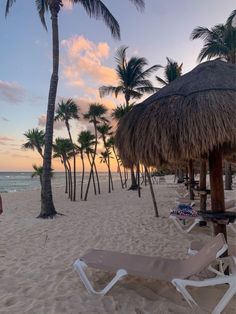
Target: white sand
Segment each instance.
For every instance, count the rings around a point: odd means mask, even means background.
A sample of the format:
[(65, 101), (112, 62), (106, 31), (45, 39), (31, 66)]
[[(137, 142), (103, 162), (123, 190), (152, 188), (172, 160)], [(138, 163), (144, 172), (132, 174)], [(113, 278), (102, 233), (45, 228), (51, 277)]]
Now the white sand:
[[(102, 298), (89, 295), (80, 281), (79, 276), (74, 272), (71, 264), (89, 248), (107, 249), (146, 255), (157, 255), (173, 258), (186, 257), (186, 251), (191, 241), (196, 238), (206, 240), (210, 238), (211, 232), (210, 228), (196, 228), (188, 235), (181, 234), (167, 217), (169, 210), (174, 205), (175, 189), (174, 184), (154, 185), (161, 218), (155, 218), (148, 186), (142, 188), (142, 199), (138, 198), (137, 192), (120, 190), (119, 182), (115, 182), (115, 191), (111, 194), (104, 192), (99, 196), (90, 195), (88, 202), (70, 202), (62, 189), (57, 188), (54, 192), (54, 200), (57, 211), (67, 215), (48, 220), (34, 219), (39, 214), (40, 204), (40, 191), (3, 194), (4, 214), (0, 216), (0, 314), (26, 313), (31, 314), (95, 314), (115, 313), (119, 314), (174, 313), (209, 313), (215, 303), (215, 299), (220, 297), (224, 291), (222, 287), (207, 289), (194, 289), (193, 294), (203, 310), (192, 311), (180, 295), (171, 284), (158, 281), (142, 279), (130, 276), (117, 284), (108, 295)], [(101, 287), (110, 279), (112, 275), (94, 270), (89, 270), (88, 274), (95, 283), (95, 287)], [(234, 297), (224, 313), (236, 313), (236, 297)], [(235, 241), (234, 235), (229, 232), (229, 241)], [(108, 187), (102, 187), (105, 192)]]

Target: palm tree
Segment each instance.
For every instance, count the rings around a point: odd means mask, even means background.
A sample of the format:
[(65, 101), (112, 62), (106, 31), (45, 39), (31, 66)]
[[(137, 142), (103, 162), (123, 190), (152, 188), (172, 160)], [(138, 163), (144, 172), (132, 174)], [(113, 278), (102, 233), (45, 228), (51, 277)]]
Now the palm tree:
[(42, 184), (42, 176), (43, 168), (42, 166), (38, 166), (35, 164), (33, 164), (32, 166), (34, 170), (34, 171), (31, 176), (33, 178), (37, 176), (39, 176), (41, 186)]
[[(119, 81), (117, 86), (102, 86), (99, 88), (100, 96), (103, 97), (106, 95), (115, 95), (115, 97), (121, 94), (125, 96), (126, 105), (128, 108), (130, 99), (140, 99), (144, 93), (152, 93), (157, 90), (148, 78), (157, 70), (162, 66), (158, 65), (155, 65), (145, 70), (144, 71), (144, 67), (148, 65), (147, 59), (142, 57), (131, 57), (128, 61), (126, 51), (129, 48), (126, 46), (121, 46), (117, 51), (115, 59), (117, 63), (116, 71), (117, 75)], [(137, 189), (138, 186), (135, 177), (133, 168), (131, 168), (131, 177), (132, 183), (130, 189)]]
[(152, 84), (149, 78), (151, 74), (161, 67), (160, 65), (155, 65), (145, 70), (144, 71), (144, 67), (148, 65), (147, 59), (142, 57), (132, 57), (127, 61), (126, 50), (129, 48), (125, 46), (121, 46), (117, 51), (115, 59), (117, 63), (116, 71), (117, 75), (119, 81), (117, 86), (102, 86), (99, 88), (100, 96), (103, 97), (107, 95), (115, 95), (115, 97), (121, 94), (125, 96), (126, 105), (129, 105), (130, 98), (136, 99), (140, 99), (144, 93), (152, 93), (157, 90)]
[(106, 150), (100, 153), (100, 161), (101, 163), (105, 163), (107, 165), (108, 171), (108, 183), (109, 181), (108, 188), (108, 193), (111, 193), (111, 186), (113, 190), (113, 184), (111, 175), (110, 166), (110, 158), (112, 158), (111, 155), (110, 151), (106, 146)]
[(117, 164), (117, 168), (120, 178), (121, 186), (123, 190), (124, 186), (121, 170), (121, 161), (117, 154), (115, 147), (115, 140), (114, 136), (110, 136), (110, 137), (107, 142), (108, 144), (111, 148), (115, 157)]
[(92, 103), (94, 104), (90, 104), (88, 112), (84, 115), (84, 119), (88, 120), (89, 122), (93, 124), (94, 128), (95, 138), (95, 144), (90, 173), (86, 191), (85, 196), (85, 200), (87, 200), (87, 197), (91, 179), (93, 171), (93, 168), (95, 168), (98, 186), (98, 192), (100, 195), (100, 185), (98, 175), (96, 170), (95, 157), (96, 159), (97, 149), (98, 139), (97, 128), (98, 124), (102, 122), (107, 122), (107, 120), (104, 116), (107, 111), (106, 107), (104, 105), (97, 103)]
[(80, 154), (82, 163), (82, 170), (81, 189), (81, 194), (80, 196), (82, 201), (83, 197), (83, 191), (84, 177), (85, 171), (84, 156), (84, 152), (87, 156), (89, 161), (90, 159), (90, 154), (92, 154), (94, 153), (94, 149), (93, 148), (95, 145), (95, 136), (89, 131), (81, 131), (79, 135), (78, 136), (78, 143), (80, 144), (79, 149)]
[[(200, 63), (205, 58), (208, 60), (218, 57), (234, 64), (236, 63), (236, 27), (232, 26), (232, 22), (236, 14), (236, 9), (230, 15), (226, 23), (227, 24), (218, 24), (209, 29), (205, 27), (197, 27), (193, 30), (191, 35), (191, 39), (203, 39), (204, 45), (199, 54), (198, 59)], [(225, 190), (232, 190), (232, 177), (231, 164), (227, 162), (225, 164)]]
[(119, 105), (114, 109), (112, 111), (111, 117), (119, 123), (120, 119), (133, 108), (134, 104), (134, 103), (130, 104), (127, 104)]
[(23, 134), (26, 137), (27, 141), (22, 146), (23, 149), (26, 149), (37, 150), (37, 151), (43, 159), (43, 149), (45, 142), (45, 134), (43, 130), (39, 130), (38, 128), (34, 128), (30, 130), (29, 130)]
[[(53, 201), (52, 194), (50, 170), (51, 171), (52, 144), (53, 142), (53, 130), (55, 106), (58, 82), (59, 64), (59, 40), (58, 19), (58, 15), (63, 5), (61, 0), (35, 0), (37, 8), (42, 24), (46, 29), (45, 13), (50, 11), (51, 18), (53, 55), (52, 57), (53, 63), (53, 67), (49, 89), (46, 124), (45, 141), (45, 147), (43, 165), (42, 187), (41, 194), (41, 211), (39, 215), (40, 218), (45, 218), (52, 217), (57, 214)], [(119, 24), (101, 0), (95, 0), (91, 1), (85, 0), (71, 0), (72, 5), (77, 4), (82, 5), (88, 15), (97, 19), (102, 19), (110, 30), (113, 37), (119, 39), (120, 37), (120, 31)], [(11, 7), (17, 0), (6, 0), (6, 5), (5, 16), (7, 16)], [(140, 9), (144, 9), (144, 0), (130, 0), (135, 4), (136, 8)]]
[(73, 159), (74, 165), (73, 163), (74, 183), (73, 196), (72, 200), (75, 201), (76, 199), (76, 151), (75, 151), (73, 142), (71, 134), (69, 121), (73, 119), (78, 120), (79, 120), (78, 107), (75, 102), (71, 99), (68, 99), (66, 102), (62, 101), (58, 105), (57, 109), (56, 110), (56, 114), (54, 120), (56, 121), (61, 120), (59, 121), (64, 121), (69, 135), (69, 138), (73, 148)]
[(192, 31), (191, 36), (191, 40), (198, 39), (203, 39), (204, 45), (200, 52), (198, 56), (198, 61), (200, 62), (205, 59), (209, 60), (213, 58), (221, 58), (226, 60), (227, 62), (236, 63), (236, 27), (234, 27), (230, 24), (217, 24), (210, 29), (203, 27), (197, 27)]
[(110, 167), (110, 150), (111, 146), (110, 145), (108, 140), (107, 142), (107, 136), (111, 136), (112, 134), (111, 129), (113, 128), (107, 123), (102, 124), (104, 125), (99, 125), (98, 124), (97, 129), (100, 134), (101, 139), (102, 137), (104, 147), (106, 152), (107, 158), (108, 173), (109, 187), (109, 194), (110, 192), (110, 185), (113, 191), (113, 189), (114, 189), (111, 172)]
[[(74, 146), (69, 139), (61, 138), (59, 137), (55, 139), (55, 143), (53, 145), (54, 155), (53, 153), (53, 158), (60, 158), (64, 166), (65, 173), (65, 177), (66, 183), (65, 193), (67, 193), (68, 189), (67, 187), (69, 186), (69, 196), (72, 200), (72, 189), (71, 176), (71, 172), (70, 170), (71, 168), (69, 160), (71, 156), (74, 152)], [(69, 185), (68, 183), (69, 180)]]
[(175, 61), (174, 61), (167, 57), (167, 64), (164, 68), (164, 79), (163, 79), (158, 76), (156, 76), (156, 78), (161, 85), (167, 85), (178, 77), (182, 75), (182, 69), (183, 63), (180, 64), (180, 65)]

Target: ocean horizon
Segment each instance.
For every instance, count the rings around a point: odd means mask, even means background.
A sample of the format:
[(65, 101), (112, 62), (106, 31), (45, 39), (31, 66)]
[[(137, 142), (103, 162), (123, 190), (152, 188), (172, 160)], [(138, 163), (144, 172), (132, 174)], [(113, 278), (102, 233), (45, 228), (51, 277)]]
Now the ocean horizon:
[[(39, 177), (31, 177), (33, 172), (27, 171), (19, 171), (17, 172), (0, 172), (0, 193), (7, 193), (23, 191), (40, 189), (40, 184)], [(65, 187), (65, 172), (54, 172), (52, 179), (52, 187)], [(99, 172), (99, 177), (101, 182), (106, 181), (107, 179), (107, 172)], [(81, 180), (81, 172), (77, 172), (77, 184), (80, 184)], [(89, 172), (85, 172), (85, 184), (86, 182), (86, 178)], [(117, 173), (113, 173), (113, 177), (117, 177)]]

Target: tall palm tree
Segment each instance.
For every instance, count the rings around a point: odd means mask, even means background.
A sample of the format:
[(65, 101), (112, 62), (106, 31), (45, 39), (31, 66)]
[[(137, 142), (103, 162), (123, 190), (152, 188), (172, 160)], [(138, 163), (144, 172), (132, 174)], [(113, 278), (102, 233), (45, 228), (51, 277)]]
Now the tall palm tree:
[[(47, 113), (45, 139), (45, 146), (43, 166), (42, 186), (41, 195), (41, 211), (39, 215), (40, 218), (45, 218), (52, 217), (57, 214), (53, 201), (51, 183), (51, 178), (50, 174), (51, 168), (52, 144), (53, 140), (53, 130), (55, 106), (58, 82), (59, 62), (59, 40), (58, 19), (58, 15), (63, 5), (61, 0), (35, 0), (37, 8), (42, 24), (46, 29), (45, 13), (49, 11), (51, 19), (53, 55), (52, 54), (53, 66), (49, 90)], [(72, 5), (77, 4), (82, 5), (88, 15), (97, 19), (102, 19), (110, 30), (113, 37), (119, 39), (120, 37), (120, 31), (119, 24), (102, 1), (100, 0), (71, 0)], [(11, 7), (17, 0), (6, 0), (6, 6), (5, 15), (7, 16)], [(140, 9), (144, 9), (144, 0), (130, 0), (135, 4), (136, 8)]]
[[(72, 198), (71, 175), (70, 169), (71, 169), (70, 163), (69, 160), (71, 156), (74, 152), (74, 146), (69, 139), (62, 138), (58, 137), (59, 138), (56, 138), (54, 143), (53, 145), (54, 155), (53, 153), (53, 158), (60, 158), (64, 166), (65, 173), (65, 177), (66, 183), (65, 193), (67, 193), (68, 189), (67, 187), (69, 186), (69, 197)], [(69, 180), (69, 184), (68, 182)]]
[(100, 153), (100, 161), (101, 163), (105, 163), (107, 165), (108, 171), (108, 193), (111, 193), (111, 186), (113, 190), (113, 184), (111, 175), (110, 166), (110, 158), (112, 158), (110, 150), (106, 148), (106, 150)]
[[(142, 57), (131, 57), (128, 61), (126, 53), (128, 46), (121, 46), (117, 51), (115, 59), (117, 64), (116, 71), (118, 82), (118, 86), (102, 86), (99, 88), (100, 96), (103, 97), (107, 95), (115, 95), (116, 98), (120, 94), (124, 95), (126, 106), (129, 106), (130, 99), (139, 99), (146, 93), (154, 93), (157, 89), (153, 85), (149, 78), (153, 73), (161, 67), (160, 65), (155, 65), (145, 70), (144, 69), (148, 64), (147, 59)], [(135, 177), (133, 168), (131, 168), (131, 177), (132, 183), (130, 189), (137, 189), (138, 186)]]
[(98, 124), (102, 122), (106, 122), (107, 120), (104, 115), (105, 115), (107, 111), (106, 107), (102, 104), (98, 103), (93, 103), (89, 105), (89, 109), (87, 113), (85, 114), (84, 115), (84, 119), (89, 121), (89, 123), (92, 123), (94, 128), (95, 140), (94, 154), (93, 155), (91, 168), (89, 178), (85, 195), (85, 200), (87, 200), (87, 197), (91, 179), (93, 171), (94, 168), (95, 170), (97, 179), (98, 187), (98, 192), (100, 195), (100, 185), (98, 175), (96, 169), (95, 159), (96, 157), (97, 152), (98, 136), (97, 128)]
[[(205, 27), (197, 27), (192, 31), (191, 35), (191, 39), (203, 39), (204, 45), (199, 54), (198, 58), (199, 62), (200, 62), (206, 58), (208, 60), (218, 57), (234, 64), (236, 64), (236, 27), (232, 26), (232, 22), (236, 14), (236, 9), (230, 15), (226, 23), (227, 24), (218, 24), (209, 29)], [(227, 162), (225, 164), (225, 189), (230, 190), (232, 189), (232, 177), (231, 164)]]
[(83, 188), (85, 171), (84, 154), (84, 152), (87, 156), (89, 160), (90, 159), (89, 155), (94, 153), (95, 140), (95, 136), (89, 131), (81, 131), (79, 135), (78, 136), (79, 150), (81, 158), (82, 164), (82, 170), (81, 189), (81, 194), (80, 196), (82, 201), (83, 197)]
[(39, 130), (38, 128), (34, 128), (27, 131), (23, 134), (26, 137), (27, 141), (22, 146), (23, 149), (26, 149), (37, 150), (37, 151), (43, 159), (43, 149), (45, 142), (45, 134), (43, 130)]
[(182, 71), (183, 63), (180, 64), (180, 65), (175, 61), (174, 61), (167, 57), (167, 64), (164, 68), (164, 79), (158, 76), (156, 76), (156, 78), (161, 85), (167, 85), (178, 77), (182, 75)]
[(58, 105), (58, 106), (56, 110), (56, 114), (54, 120), (57, 121), (59, 120), (65, 122), (66, 127), (68, 132), (69, 138), (73, 148), (73, 164), (74, 184), (73, 195), (72, 200), (75, 201), (76, 199), (76, 152), (74, 148), (74, 144), (72, 138), (69, 121), (73, 119), (78, 120), (79, 120), (78, 107), (75, 102), (71, 99), (68, 99), (66, 102), (62, 101)]
[(144, 67), (148, 65), (147, 59), (142, 57), (131, 57), (128, 61), (126, 51), (129, 48), (125, 46), (121, 46), (117, 51), (115, 59), (117, 63), (116, 72), (118, 80), (118, 86), (102, 86), (99, 88), (100, 96), (103, 97), (107, 95), (115, 95), (115, 97), (121, 94), (125, 96), (126, 105), (129, 105), (130, 98), (136, 99), (140, 99), (144, 93), (152, 93), (156, 91), (156, 89), (152, 84), (149, 78), (151, 74), (161, 67), (160, 65), (155, 65), (145, 70), (144, 71)]

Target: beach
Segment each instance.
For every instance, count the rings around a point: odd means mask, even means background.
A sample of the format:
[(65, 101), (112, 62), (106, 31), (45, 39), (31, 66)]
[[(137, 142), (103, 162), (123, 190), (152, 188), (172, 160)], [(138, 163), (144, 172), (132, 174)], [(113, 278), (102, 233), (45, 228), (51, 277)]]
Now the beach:
[[(182, 297), (170, 283), (130, 276), (120, 282), (104, 297), (93, 296), (89, 295), (73, 268), (74, 261), (85, 253), (90, 248), (103, 249), (136, 254), (174, 258), (186, 258), (189, 245), (192, 240), (200, 239), (205, 241), (211, 239), (212, 231), (210, 227), (197, 227), (189, 234), (180, 233), (168, 217), (170, 209), (174, 207), (176, 186), (171, 176), (162, 184), (155, 184), (154, 187), (160, 218), (155, 218), (149, 187), (142, 186), (140, 199), (136, 191), (121, 190), (119, 180), (115, 181), (115, 190), (109, 195), (107, 191), (107, 182), (102, 182), (102, 194), (95, 196), (91, 191), (87, 202), (81, 201), (72, 202), (68, 200), (63, 188), (54, 188), (53, 195), (56, 210), (64, 215), (49, 220), (35, 219), (40, 211), (40, 191), (38, 190), (2, 194), (4, 208), (4, 212), (0, 217), (0, 314), (26, 314), (99, 314), (114, 313), (118, 314), (177, 313), (210, 313), (217, 301), (224, 294), (224, 287), (202, 288), (191, 289), (194, 297), (202, 309), (191, 309)], [(94, 283), (95, 288), (103, 288), (113, 275), (89, 268), (88, 275)], [(223, 313), (231, 314), (235, 313), (236, 303), (235, 295)], [(235, 242), (235, 235), (229, 229), (228, 236), (229, 242)], [(235, 197), (235, 190), (225, 192), (229, 198)]]

